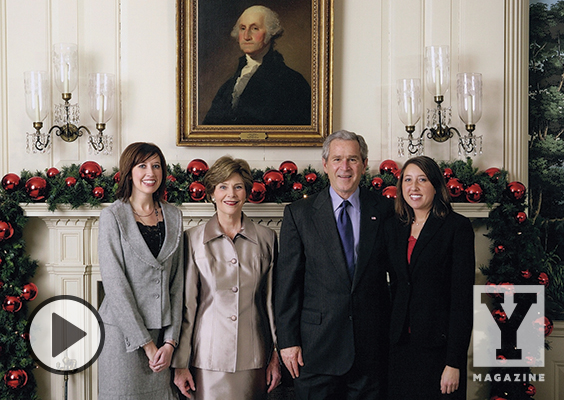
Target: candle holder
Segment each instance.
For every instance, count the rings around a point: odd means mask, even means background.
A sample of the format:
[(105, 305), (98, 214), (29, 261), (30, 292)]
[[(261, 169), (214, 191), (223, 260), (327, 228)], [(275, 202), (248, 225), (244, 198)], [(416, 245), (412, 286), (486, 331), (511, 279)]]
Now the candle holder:
[(26, 109), (28, 116), (32, 119), (35, 132), (27, 134), (27, 152), (42, 153), (50, 151), (52, 134), (59, 136), (64, 142), (73, 142), (88, 132), (88, 146), (89, 152), (111, 154), (112, 150), (112, 137), (103, 133), (109, 120), (113, 115), (115, 104), (115, 78), (114, 74), (99, 73), (89, 74), (90, 109), (92, 118), (96, 123), (97, 133), (92, 133), (85, 125), (79, 126), (80, 116), (80, 108), (78, 104), (71, 104), (72, 92), (76, 89), (78, 82), (78, 53), (76, 44), (60, 43), (53, 46), (54, 82), (62, 97), (64, 104), (57, 104), (54, 108), (54, 124), (47, 133), (42, 133), (43, 121), (48, 114), (49, 94), (49, 80), (47, 72), (41, 71), (29, 71), (24, 74), (24, 78), (26, 94)]
[(442, 107), (444, 95), (449, 88), (450, 74), (450, 60), (448, 46), (430, 46), (425, 48), (425, 75), (426, 85), (437, 107), (427, 110), (427, 116), (426, 127), (418, 136), (414, 136), (415, 126), (420, 119), (421, 111), (421, 85), (419, 79), (404, 79), (398, 81), (398, 112), (408, 134), (407, 138), (399, 137), (398, 142), (398, 154), (401, 158), (406, 155), (406, 148), (409, 157), (424, 154), (424, 136), (440, 143), (445, 142), (452, 138), (455, 134), (459, 137), (458, 150), (459, 155), (482, 154), (482, 136), (473, 135), (477, 122), (481, 116), (482, 85), (481, 74), (469, 73), (459, 73), (457, 87), (459, 116), (464, 123), (468, 134), (463, 137), (455, 127), (450, 126), (452, 115), (451, 107)]
[(26, 148), (28, 153), (45, 153), (50, 151), (51, 143), (51, 137), (50, 133), (42, 133), (43, 121), (47, 116), (49, 108), (48, 95), (49, 91), (48, 78), (48, 73), (45, 71), (26, 71), (24, 74), (24, 82), (26, 105), (26, 111), (29, 117), (32, 121), (35, 132), (26, 134)]

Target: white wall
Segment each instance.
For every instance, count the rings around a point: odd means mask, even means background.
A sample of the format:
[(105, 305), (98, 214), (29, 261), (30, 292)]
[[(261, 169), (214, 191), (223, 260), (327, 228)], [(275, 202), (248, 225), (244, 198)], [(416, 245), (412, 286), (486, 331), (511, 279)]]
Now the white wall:
[[(318, 148), (292, 148), (290, 157), (287, 148), (190, 148), (176, 146), (176, 2), (172, 0), (28, 0), (2, 0), (0, 8), (0, 107), (2, 143), (0, 154), (0, 175), (25, 169), (33, 171), (94, 159), (109, 169), (116, 165), (120, 151), (132, 141), (153, 141), (162, 148), (169, 162), (185, 164), (193, 158), (202, 158), (211, 163), (226, 152), (248, 159), (254, 168), (274, 166), (289, 158), (303, 168), (310, 164), (317, 168), (321, 167)], [(512, 99), (507, 92), (508, 63), (515, 61), (507, 58), (506, 34), (515, 36), (522, 27), (505, 26), (507, 10), (529, 2), (522, 0), (334, 0), (334, 129), (348, 129), (364, 135), (369, 145), (371, 171), (376, 171), (381, 160), (391, 158), (401, 162), (397, 155), (397, 137), (406, 133), (397, 115), (395, 90), (397, 78), (423, 77), (423, 51), (427, 45), (449, 45), (451, 49), (451, 87), (442, 106), (453, 106), (453, 126), (464, 132), (463, 124), (457, 117), (455, 88), (457, 72), (479, 72), (483, 73), (484, 113), (475, 133), (484, 136), (484, 154), (475, 158), (475, 165), (483, 169), (511, 165), (503, 151), (514, 138), (513, 128), (506, 120), (524, 99)], [(23, 72), (27, 70), (51, 70), (51, 46), (59, 42), (74, 42), (78, 44), (80, 77), (78, 89), (73, 93), (73, 104), (77, 99), (82, 108), (81, 123), (95, 129), (88, 111), (87, 75), (91, 72), (111, 72), (117, 75), (119, 91), (117, 95), (119, 107), (105, 130), (114, 136), (114, 155), (88, 155), (85, 137), (68, 144), (55, 137), (51, 154), (26, 155), (24, 134), (33, 130), (24, 107)], [(456, 140), (443, 144), (427, 141), (427, 154), (439, 160), (458, 158)], [(425, 90), (424, 107), (434, 107), (431, 95)], [(63, 102), (53, 87), (52, 94), (53, 104)], [(52, 125), (51, 115), (45, 122), (44, 130)], [(522, 176), (522, 171), (509, 171)]]

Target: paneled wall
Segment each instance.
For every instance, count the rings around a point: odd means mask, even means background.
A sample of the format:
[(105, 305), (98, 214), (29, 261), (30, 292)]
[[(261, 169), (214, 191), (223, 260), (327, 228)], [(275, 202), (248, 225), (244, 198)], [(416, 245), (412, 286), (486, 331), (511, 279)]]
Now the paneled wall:
[[(154, 141), (163, 149), (169, 162), (185, 164), (195, 156), (211, 162), (227, 152), (246, 159), (256, 168), (275, 166), (289, 157), (287, 148), (189, 148), (176, 146), (176, 0), (35, 0), (31, 1), (3, 0), (0, 4), (0, 129), (2, 138), (0, 154), (0, 174), (67, 165), (93, 158), (109, 170), (117, 164), (119, 152), (132, 141)], [(452, 106), (453, 126), (465, 131), (457, 115), (455, 87), (457, 72), (482, 72), (484, 111), (475, 133), (484, 136), (484, 154), (475, 158), (475, 165), (484, 169), (494, 166), (507, 168), (515, 179), (526, 181), (526, 117), (528, 0), (334, 0), (334, 70), (333, 129), (348, 129), (364, 135), (370, 147), (370, 167), (375, 172), (381, 160), (390, 158), (403, 162), (397, 156), (397, 139), (406, 133), (397, 115), (396, 80), (403, 78), (424, 78), (423, 63), (424, 47), (430, 45), (449, 45), (451, 50), (451, 83), (442, 106)], [(51, 154), (25, 155), (25, 134), (33, 129), (24, 107), (23, 72), (27, 70), (52, 70), (51, 55), (52, 44), (61, 42), (78, 43), (80, 80), (71, 103), (78, 101), (82, 109), (81, 123), (93, 130), (94, 126), (88, 110), (87, 76), (91, 71), (116, 73), (118, 86), (116, 115), (109, 121), (106, 131), (114, 138), (114, 155), (88, 155), (86, 137), (70, 144), (55, 138)], [(300, 168), (321, 166), (319, 148), (292, 148), (291, 158)], [(459, 158), (455, 140), (443, 144), (427, 141), (426, 154), (440, 160)], [(434, 106), (431, 94), (424, 89), (423, 108)], [(52, 104), (61, 103), (61, 95), (52, 87)], [(45, 126), (50, 127), (53, 121), (52, 115), (45, 120)], [(419, 122), (417, 132), (424, 128)]]

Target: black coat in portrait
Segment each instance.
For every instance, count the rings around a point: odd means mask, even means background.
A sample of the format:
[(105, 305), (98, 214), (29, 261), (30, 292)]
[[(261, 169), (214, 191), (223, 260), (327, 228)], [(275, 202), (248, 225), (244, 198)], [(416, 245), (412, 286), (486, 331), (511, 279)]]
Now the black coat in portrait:
[(203, 125), (309, 125), (311, 121), (311, 88), (305, 78), (298, 72), (286, 66), (282, 55), (271, 48), (264, 57), (261, 65), (256, 71), (240, 96), (236, 107), (232, 109), (232, 92), (238, 77), (246, 63), (246, 56), (241, 56), (238, 67), (234, 75), (220, 87), (213, 101), (210, 109), (203, 120)]

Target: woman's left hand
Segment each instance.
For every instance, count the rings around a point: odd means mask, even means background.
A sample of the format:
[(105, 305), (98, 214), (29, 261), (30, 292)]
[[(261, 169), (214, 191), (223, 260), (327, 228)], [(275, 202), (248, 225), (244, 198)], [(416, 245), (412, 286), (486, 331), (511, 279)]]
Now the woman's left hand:
[(460, 372), (458, 368), (454, 368), (447, 365), (444, 369), (441, 378), (441, 394), (450, 394), (457, 390), (459, 386)]
[(149, 361), (149, 366), (153, 372), (160, 372), (170, 367), (174, 347), (165, 343), (164, 345), (159, 348), (155, 354), (152, 360)]
[(266, 382), (268, 386), (268, 393), (272, 392), (279, 384), (280, 386), (282, 376), (281, 371), (280, 363), (277, 351), (274, 350), (270, 361), (267, 367), (266, 374)]

